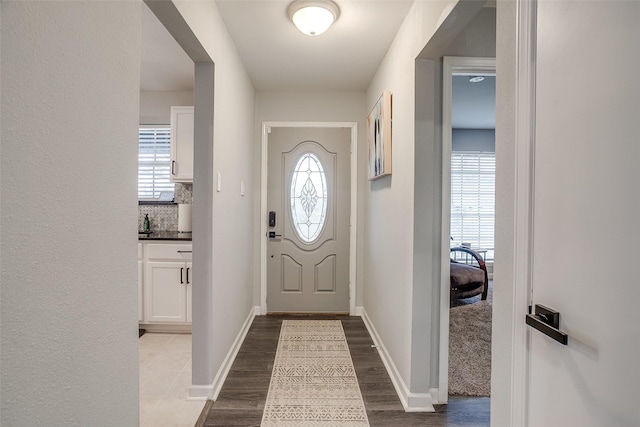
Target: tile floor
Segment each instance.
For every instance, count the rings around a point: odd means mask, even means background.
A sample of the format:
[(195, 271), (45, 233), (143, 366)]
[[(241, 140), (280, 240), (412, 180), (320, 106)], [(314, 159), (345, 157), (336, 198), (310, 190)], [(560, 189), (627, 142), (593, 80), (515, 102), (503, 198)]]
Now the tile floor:
[(191, 382), (191, 334), (171, 334), (145, 333), (139, 340), (140, 381), (140, 427), (193, 427), (204, 407), (206, 401), (194, 401), (186, 400)]

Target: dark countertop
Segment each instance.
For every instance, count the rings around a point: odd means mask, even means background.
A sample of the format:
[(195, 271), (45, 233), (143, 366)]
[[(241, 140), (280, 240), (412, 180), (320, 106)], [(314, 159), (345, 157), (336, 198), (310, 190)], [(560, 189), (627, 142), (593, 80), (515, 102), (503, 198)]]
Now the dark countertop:
[(157, 230), (158, 231), (153, 231), (148, 234), (146, 233), (139, 232), (138, 236), (138, 240), (141, 241), (169, 240), (172, 241), (192, 241), (192, 233), (190, 232), (187, 233), (175, 231)]

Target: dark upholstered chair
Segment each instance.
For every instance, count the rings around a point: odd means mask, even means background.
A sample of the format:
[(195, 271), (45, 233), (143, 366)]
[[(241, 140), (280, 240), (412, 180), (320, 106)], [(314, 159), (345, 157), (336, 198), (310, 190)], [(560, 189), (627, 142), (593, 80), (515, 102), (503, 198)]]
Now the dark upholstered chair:
[(481, 294), (481, 299), (486, 301), (488, 290), (488, 276), (486, 266), (482, 257), (476, 252), (469, 248), (463, 247), (455, 247), (451, 249), (451, 267), (450, 278), (451, 288), (450, 295), (451, 301), (468, 298)]

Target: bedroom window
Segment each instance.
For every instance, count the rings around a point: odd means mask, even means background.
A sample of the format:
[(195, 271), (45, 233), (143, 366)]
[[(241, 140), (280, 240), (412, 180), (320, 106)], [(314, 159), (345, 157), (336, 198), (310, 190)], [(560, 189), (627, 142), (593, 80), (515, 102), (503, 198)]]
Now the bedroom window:
[(495, 153), (475, 152), (452, 152), (451, 161), (451, 236), (454, 243), (458, 245), (463, 242), (470, 243), (472, 248), (482, 248), (487, 250), (485, 260), (493, 262), (494, 256), (495, 191)]
[(174, 184), (170, 179), (170, 126), (140, 126), (139, 131), (138, 177), (138, 200), (159, 200), (161, 192), (174, 192)]

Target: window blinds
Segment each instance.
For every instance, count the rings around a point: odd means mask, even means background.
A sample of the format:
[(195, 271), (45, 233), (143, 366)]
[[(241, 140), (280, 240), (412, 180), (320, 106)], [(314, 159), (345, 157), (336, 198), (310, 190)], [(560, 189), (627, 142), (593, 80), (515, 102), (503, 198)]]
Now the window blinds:
[(170, 128), (168, 127), (139, 127), (139, 134), (138, 177), (138, 200), (158, 199), (161, 191), (174, 191), (174, 183), (170, 181)]
[(495, 153), (467, 152), (453, 152), (451, 158), (451, 234), (454, 244), (458, 245), (463, 242), (470, 243), (471, 247), (487, 249), (486, 260), (492, 261), (494, 257), (495, 190)]

